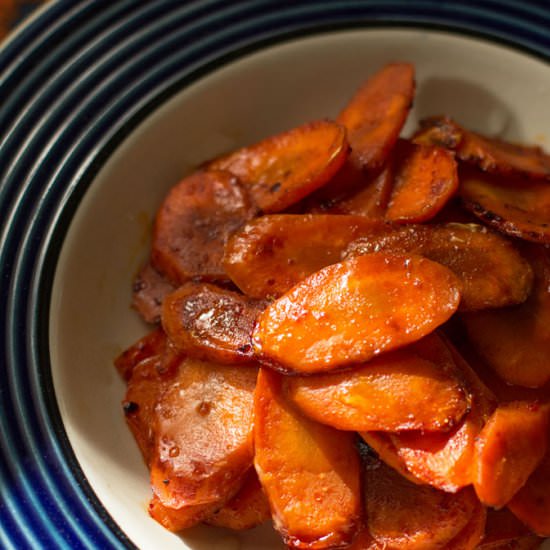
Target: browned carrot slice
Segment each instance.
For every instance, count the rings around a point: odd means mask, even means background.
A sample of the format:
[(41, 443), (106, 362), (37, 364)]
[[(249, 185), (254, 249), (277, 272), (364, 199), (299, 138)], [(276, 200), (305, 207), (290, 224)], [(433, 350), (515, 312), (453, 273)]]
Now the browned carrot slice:
[(162, 324), (170, 341), (178, 348), (194, 357), (230, 364), (251, 362), (253, 356), (251, 337), (256, 317), (265, 308), (265, 303), (248, 298), (240, 294), (205, 283), (186, 283), (165, 298), (163, 307)]
[(460, 159), (476, 166), (485, 171), (505, 175), (523, 175), (533, 178), (550, 178), (550, 156), (537, 146), (529, 146), (508, 142), (495, 138), (491, 138), (465, 129), (452, 120), (446, 117), (433, 117), (422, 122), (422, 130), (415, 136), (414, 140), (419, 143), (426, 143), (443, 146), (454, 150)]
[(204, 503), (182, 507), (177, 509), (168, 507), (162, 504), (158, 496), (153, 495), (149, 503), (148, 511), (151, 516), (165, 528), (173, 532), (178, 532), (198, 524), (210, 516), (217, 507), (219, 507), (219, 503)]
[(254, 216), (254, 211), (238, 182), (236, 177), (228, 172), (220, 171), (200, 171), (192, 174), (171, 189), (158, 211), (154, 225), (151, 260), (154, 268), (168, 278), (173, 284), (178, 285), (193, 277), (200, 277), (207, 280), (227, 280), (222, 264), (224, 244), (228, 236)]
[(385, 251), (400, 254), (417, 254), (442, 264), (451, 269), (462, 281), (462, 297), (459, 309), (463, 311), (469, 311), (520, 303), (526, 300), (531, 290), (533, 282), (533, 274), (530, 265), (520, 254), (511, 242), (500, 235), (476, 224), (460, 224), (452, 223), (444, 225), (419, 225), (413, 224), (401, 227), (389, 227), (385, 230), (358, 239), (350, 244), (343, 255), (347, 257), (380, 251)]
[(345, 129), (340, 125), (330, 121), (315, 121), (266, 139), (254, 145), (243, 148), (213, 161), (209, 164), (209, 168), (227, 170), (239, 177), (248, 190), (255, 204), (264, 212), (279, 212), (300, 200), (329, 181), (343, 165), (349, 152)]
[(405, 479), (392, 469), (372, 457), (366, 468), (365, 491), (365, 503), (368, 528), (375, 541), (383, 548), (415, 549), (442, 548), (460, 534), (470, 521), (475, 513), (479, 513), (479, 503), (472, 488), (467, 488), (455, 494), (446, 493), (425, 485), (414, 484)]
[(476, 441), (476, 474), (474, 485), (477, 495), (484, 504), (495, 507), (504, 506), (524, 484), (543, 458), (547, 450), (550, 407), (531, 402), (513, 402), (499, 405), (482, 430)]
[(550, 243), (550, 186), (547, 181), (504, 178), (500, 176), (493, 176), (472, 170), (460, 170), (460, 188), (459, 192), (465, 206), (482, 221), (504, 233), (511, 236), (534, 242)]
[(348, 137), (352, 150), (351, 156), (354, 163), (366, 170), (375, 172), (381, 169), (396, 142), (412, 104), (415, 89), (414, 74), (414, 67), (407, 63), (395, 63), (387, 65), (368, 79), (359, 89), (349, 103), (336, 119), (348, 129)]
[(381, 253), (360, 256), (327, 267), (313, 274), (269, 306), (259, 317), (253, 335), (253, 343), (260, 358), (279, 368), (301, 373), (321, 372), (366, 361), (384, 351), (389, 351), (415, 341), (428, 334), (450, 317), (456, 309), (460, 299), (459, 282), (450, 270), (432, 261), (416, 256), (401, 256)]
[(247, 224), (243, 229), (228, 240), (225, 251), (224, 262), (225, 269), (235, 284), (246, 294), (255, 298), (278, 297), (309, 275), (328, 265), (340, 261), (343, 249), (352, 241), (362, 235), (371, 234), (384, 225), (380, 222), (369, 220), (361, 216), (305, 215), (290, 215), (281, 214), (260, 217)]
[(404, 349), (387, 353), (350, 372), (325, 374), (302, 377), (286, 377), (284, 385), (287, 396), (305, 414), (313, 419), (341, 430), (372, 431), (425, 430), (429, 431), (448, 430), (459, 422), (468, 409), (469, 401), (449, 351), (436, 334), (431, 334)]
[(547, 453), (537, 468), (531, 475), (526, 483), (508, 504), (508, 507), (517, 518), (518, 518), (534, 532), (540, 536), (545, 537), (550, 537), (550, 453)]
[(395, 176), (392, 193), (385, 216), (387, 220), (403, 223), (416, 222), (422, 222), (432, 219), (443, 207), (454, 194), (458, 188), (458, 178), (456, 162), (452, 153), (440, 147), (423, 145), (419, 145), (401, 140), (396, 148), (395, 157)]
[(350, 546), (346, 548), (349, 550), (383, 550), (383, 547), (377, 543), (371, 535), (367, 527), (363, 526), (359, 531), (353, 542)]
[(149, 323), (158, 323), (160, 319), (163, 298), (175, 289), (174, 285), (154, 269), (152, 265), (148, 261), (142, 268), (134, 280), (132, 298), (132, 305), (145, 321)]
[(531, 263), (535, 276), (535, 281), (533, 291), (525, 303), (516, 307), (491, 311), (481, 311), (463, 315), (463, 320), (471, 343), (487, 364), (502, 378), (508, 383), (528, 387), (541, 387), (550, 382), (550, 364), (547, 359), (550, 353), (550, 253), (544, 246), (528, 245), (521, 250)]
[(257, 375), (257, 368), (244, 366), (235, 367), (187, 359), (181, 363), (177, 374), (170, 385), (162, 394), (155, 409), (154, 427), (155, 435), (154, 453), (151, 462), (151, 482), (153, 491), (163, 505), (176, 510), (200, 504), (216, 504), (220, 506), (235, 494), (241, 486), (245, 474), (252, 464), (252, 422), (253, 396)]
[(457, 536), (444, 546), (444, 550), (474, 550), (483, 539), (486, 522), (487, 510), (479, 501), (468, 523)]
[(540, 546), (541, 539), (530, 532), (526, 525), (517, 519), (508, 508), (502, 508), (498, 510), (487, 508), (487, 519), (484, 537), (478, 548), (484, 550), (533, 550)]
[(234, 530), (245, 530), (254, 527), (263, 523), (271, 518), (271, 514), (268, 501), (264, 493), (254, 468), (251, 468), (247, 474), (243, 485), (237, 494), (205, 521), (208, 524), (228, 528)]
[(342, 432), (309, 420), (296, 411), (285, 398), (282, 389), (282, 377), (277, 373), (262, 368), (259, 375), (255, 399), (254, 422), (255, 467), (271, 507), (275, 527), (281, 534), (285, 543), (292, 548), (311, 549), (325, 549), (343, 546), (351, 542), (358, 527), (361, 509), (360, 464), (352, 433)]

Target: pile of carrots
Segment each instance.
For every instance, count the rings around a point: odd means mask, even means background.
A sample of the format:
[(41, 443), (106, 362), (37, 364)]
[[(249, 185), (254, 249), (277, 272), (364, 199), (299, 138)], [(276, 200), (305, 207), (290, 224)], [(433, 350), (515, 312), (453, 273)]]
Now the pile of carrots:
[(399, 137), (416, 91), (413, 65), (394, 62), (367, 79), (334, 121), (317, 120), (207, 162), (169, 191), (155, 218), (150, 259), (134, 281), (133, 306), (154, 328), (114, 361), (127, 386), (122, 408), (151, 473), (150, 515), (167, 528), (177, 532), (202, 522), (241, 531), (271, 519), (287, 547), (305, 549), (535, 549), (550, 532), (550, 251), (550, 157), (537, 147), (512, 144), (472, 132), (445, 116), (427, 119), (409, 140)]

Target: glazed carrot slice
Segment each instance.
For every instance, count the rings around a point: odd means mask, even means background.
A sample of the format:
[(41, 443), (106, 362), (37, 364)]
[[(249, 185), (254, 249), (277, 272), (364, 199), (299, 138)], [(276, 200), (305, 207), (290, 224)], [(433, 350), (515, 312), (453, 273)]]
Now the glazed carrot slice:
[(288, 398), (308, 417), (341, 430), (368, 431), (394, 431), (407, 430), (446, 431), (458, 424), (468, 409), (469, 403), (467, 394), (448, 350), (436, 334), (431, 334), (401, 350), (387, 353), (349, 372), (305, 376), (286, 377), (283, 385)]
[(234, 174), (242, 181), (256, 205), (265, 213), (282, 211), (325, 184), (334, 176), (344, 163), (349, 152), (345, 129), (340, 125), (330, 121), (315, 121), (266, 139), (254, 145), (240, 149), (234, 152), (216, 159), (208, 165), (209, 169), (226, 170)]
[(547, 181), (505, 178), (501, 176), (493, 176), (472, 170), (460, 170), (460, 188), (459, 192), (465, 206), (469, 210), (485, 223), (495, 228), (504, 234), (533, 242), (550, 243), (550, 187)]
[(456, 162), (452, 153), (440, 147), (414, 144), (401, 139), (397, 145), (395, 155), (395, 175), (392, 193), (385, 216), (387, 220), (401, 223), (424, 222), (433, 218), (456, 192), (458, 188), (458, 178)]
[(351, 157), (353, 162), (364, 170), (375, 172), (381, 169), (397, 140), (412, 104), (415, 89), (414, 74), (414, 67), (407, 63), (395, 63), (387, 65), (372, 76), (362, 85), (336, 120), (347, 128), (349, 141), (352, 150)]
[(547, 453), (537, 468), (531, 475), (525, 484), (508, 504), (508, 507), (517, 518), (518, 518), (534, 532), (538, 535), (544, 537), (550, 537), (550, 453)]
[(496, 510), (492, 508), (487, 508), (487, 518), (484, 537), (478, 548), (485, 550), (533, 550), (539, 547), (542, 542), (540, 538), (530, 532), (526, 525), (517, 519), (508, 508), (503, 508)]
[(418, 485), (412, 483), (378, 460), (371, 458), (366, 467), (365, 486), (365, 503), (368, 528), (375, 541), (383, 548), (398, 548), (404, 550), (430, 548), (442, 548), (460, 534), (470, 521), (475, 513), (479, 513), (479, 503), (472, 488), (466, 488), (455, 494), (443, 492), (426, 485)]
[(304, 549), (329, 549), (347, 545), (351, 542), (358, 527), (361, 509), (360, 464), (352, 433), (338, 431), (303, 417), (285, 398), (282, 389), (282, 376), (272, 371), (261, 368), (255, 397), (254, 424), (255, 467), (271, 508), (275, 527), (289, 547)]
[(225, 250), (224, 268), (236, 285), (247, 295), (256, 298), (278, 297), (309, 275), (328, 265), (340, 261), (343, 249), (351, 242), (362, 235), (371, 234), (384, 225), (380, 222), (369, 220), (361, 216), (339, 216), (318, 214), (300, 215), (280, 214), (263, 216), (252, 221), (228, 240)]
[(546, 154), (540, 147), (523, 145), (488, 137), (464, 128), (448, 117), (433, 117), (421, 122), (422, 128), (414, 138), (415, 142), (426, 144), (439, 145), (455, 150), (458, 157), (462, 160), (478, 167), (484, 171), (504, 175), (521, 175), (533, 178), (550, 178), (550, 155)]
[(535, 276), (535, 281), (533, 291), (525, 303), (516, 307), (492, 311), (481, 311), (462, 315), (469, 341), (486, 363), (504, 380), (510, 384), (535, 388), (541, 387), (550, 382), (550, 365), (547, 359), (550, 353), (550, 252), (544, 247), (535, 244), (522, 247), (522, 252), (531, 263)]
[(484, 504), (495, 507), (500, 507), (508, 503), (523, 485), (542, 460), (547, 450), (550, 406), (529, 402), (510, 402), (499, 406), (482, 430), (476, 441), (476, 474), (474, 485), (477, 495)]
[(219, 505), (219, 503), (204, 503), (177, 508), (173, 508), (163, 505), (157, 495), (153, 495), (149, 503), (148, 510), (150, 515), (165, 528), (173, 532), (178, 532), (196, 525), (203, 521), (211, 515)]
[(187, 358), (182, 362), (176, 376), (158, 400), (154, 418), (155, 444), (153, 457), (151, 461), (151, 483), (153, 491), (163, 505), (176, 510), (200, 504), (215, 504), (219, 507), (236, 493), (242, 484), (245, 474), (252, 464), (252, 422), (253, 396), (257, 375), (257, 368), (242, 366), (235, 367), (204, 362)]
[(447, 544), (444, 546), (444, 550), (472, 550), (476, 549), (483, 538), (485, 529), (487, 514), (487, 509), (478, 501), (476, 508), (472, 514), (470, 520), (460, 533)]
[(179, 349), (194, 357), (230, 364), (251, 362), (253, 356), (251, 337), (256, 317), (265, 308), (265, 303), (248, 298), (240, 294), (210, 284), (189, 282), (183, 285), (165, 298), (163, 306), (162, 324), (170, 341)]
[(134, 280), (132, 291), (132, 306), (141, 316), (147, 323), (158, 323), (160, 319), (163, 298), (175, 289), (174, 285), (154, 269), (148, 261), (142, 268)]
[(156, 216), (153, 232), (152, 251), (151, 259), (153, 267), (166, 277), (175, 285), (179, 285), (191, 278), (198, 277), (207, 280), (227, 280), (222, 265), (223, 247), (227, 237), (254, 216), (255, 211), (240, 186), (236, 177), (228, 172), (220, 171), (198, 171), (187, 177), (169, 191)]
[(428, 334), (450, 317), (458, 306), (460, 298), (460, 284), (452, 272), (439, 264), (417, 256), (403, 256), (379, 253), (360, 256), (327, 267), (311, 275), (269, 306), (259, 317), (253, 335), (253, 343), (260, 358), (278, 368), (299, 373), (325, 372), (348, 365), (367, 361), (382, 352), (391, 350), (413, 342)]
[(464, 224), (453, 223), (442, 225), (424, 225), (412, 224), (401, 227), (389, 227), (385, 230), (358, 239), (350, 244), (342, 256), (349, 257), (361, 254), (386, 251), (401, 254), (418, 254), (446, 266), (458, 276), (462, 284), (462, 297), (459, 309), (463, 311), (473, 311), (481, 309), (498, 307), (525, 302), (532, 288), (533, 282), (533, 273), (530, 265), (511, 242), (497, 233), (477, 224)]
[(205, 523), (234, 530), (245, 530), (254, 527), (263, 523), (271, 518), (271, 514), (268, 501), (253, 467), (247, 474), (243, 484), (238, 493), (221, 508), (206, 519)]

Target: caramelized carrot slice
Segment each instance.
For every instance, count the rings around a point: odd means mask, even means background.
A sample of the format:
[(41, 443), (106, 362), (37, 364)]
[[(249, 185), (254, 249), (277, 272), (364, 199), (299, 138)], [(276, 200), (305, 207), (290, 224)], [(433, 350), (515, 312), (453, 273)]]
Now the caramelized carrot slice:
[(476, 442), (476, 474), (474, 485), (477, 495), (484, 504), (495, 507), (504, 506), (524, 484), (543, 458), (547, 450), (550, 406), (527, 402), (513, 402), (499, 405), (481, 432)]
[(234, 367), (186, 359), (181, 364), (176, 377), (159, 398), (154, 417), (155, 444), (151, 467), (151, 482), (153, 491), (163, 505), (176, 510), (200, 504), (215, 504), (219, 507), (236, 493), (242, 484), (244, 476), (252, 464), (252, 420), (253, 396), (257, 374), (257, 368), (244, 366)]
[(487, 510), (480, 502), (476, 502), (477, 505), (468, 523), (457, 536), (444, 546), (444, 550), (474, 550), (483, 539), (486, 522)]
[(270, 519), (271, 515), (269, 504), (266, 497), (254, 468), (251, 468), (247, 474), (243, 484), (238, 493), (205, 521), (207, 524), (234, 530), (246, 530), (261, 524)]
[(522, 252), (531, 263), (535, 276), (535, 281), (533, 291), (525, 303), (519, 306), (495, 311), (481, 311), (462, 315), (470, 342), (487, 364), (502, 378), (510, 384), (535, 388), (541, 387), (550, 382), (550, 365), (547, 359), (550, 353), (550, 252), (543, 246), (529, 245), (522, 248)]
[(444, 225), (421, 225), (413, 224), (400, 227), (388, 227), (386, 231), (380, 231), (369, 236), (361, 237), (349, 245), (343, 255), (347, 257), (380, 251), (385, 251), (400, 254), (416, 254), (424, 256), (449, 268), (458, 276), (462, 283), (462, 297), (459, 309), (463, 311), (470, 311), (504, 306), (524, 302), (530, 293), (533, 282), (533, 273), (529, 263), (523, 258), (511, 242), (497, 233), (477, 224), (462, 224), (452, 223)]
[(385, 216), (387, 220), (403, 223), (416, 222), (422, 222), (432, 219), (443, 207), (454, 194), (458, 188), (458, 181), (457, 166), (453, 155), (448, 150), (435, 146), (419, 145), (401, 140), (396, 148), (395, 158), (396, 158), (395, 176), (392, 193)]
[(546, 181), (522, 180), (492, 176), (478, 171), (470, 170), (460, 170), (460, 188), (459, 192), (465, 206), (474, 214), (485, 223), (494, 227), (502, 233), (529, 241), (543, 243), (550, 243), (550, 187)]
[(360, 478), (360, 464), (352, 433), (342, 432), (309, 420), (296, 411), (285, 398), (282, 389), (282, 377), (277, 373), (261, 368), (255, 397), (254, 424), (255, 467), (271, 507), (275, 527), (281, 534), (285, 543), (291, 548), (312, 549), (325, 549), (343, 546), (351, 542), (357, 529), (361, 511)]
[(132, 296), (132, 306), (141, 316), (147, 323), (158, 323), (160, 319), (163, 298), (175, 289), (174, 285), (154, 269), (152, 265), (148, 261), (142, 268), (134, 280)]
[(498, 510), (487, 508), (487, 519), (484, 537), (478, 548), (481, 550), (533, 550), (540, 546), (541, 539), (530, 532), (526, 525), (517, 519), (508, 508), (502, 508)]
[(151, 260), (154, 268), (169, 279), (174, 285), (178, 285), (195, 276), (208, 280), (227, 280), (222, 265), (223, 247), (228, 236), (253, 217), (255, 211), (250, 204), (234, 175), (223, 171), (198, 171), (185, 178), (170, 190), (158, 212), (154, 224)]
[(226, 170), (236, 175), (247, 188), (255, 204), (264, 212), (277, 212), (286, 209), (326, 183), (334, 176), (344, 163), (349, 152), (345, 129), (340, 125), (330, 121), (315, 121), (266, 139), (254, 145), (246, 147), (212, 161), (209, 165), (209, 169)]
[(505, 175), (523, 175), (532, 178), (550, 178), (550, 156), (537, 146), (529, 146), (508, 142), (495, 138), (491, 138), (465, 129), (452, 120), (446, 117), (433, 117), (421, 122), (422, 130), (415, 136), (414, 140), (419, 143), (426, 143), (443, 146), (454, 150), (460, 159), (476, 166), (485, 171)]
[(150, 515), (165, 528), (173, 532), (178, 532), (198, 524), (210, 516), (219, 505), (218, 503), (204, 503), (177, 508), (173, 508), (163, 505), (161, 501), (157, 495), (153, 495), (149, 503), (148, 510)]
[(448, 319), (456, 309), (460, 299), (459, 282), (448, 269), (427, 259), (416, 256), (401, 256), (381, 253), (364, 255), (326, 267), (307, 278), (269, 306), (259, 317), (253, 335), (253, 343), (259, 357), (275, 367), (301, 373), (310, 373), (328, 371), (340, 367), (367, 361), (379, 353), (397, 348), (422, 338)]
[(281, 214), (260, 217), (247, 224), (244, 228), (229, 239), (226, 246), (224, 260), (224, 268), (236, 285), (247, 295), (256, 298), (278, 297), (309, 275), (328, 265), (340, 261), (343, 249), (352, 241), (362, 235), (371, 234), (384, 225), (359, 216), (307, 215), (289, 215)]
[(284, 384), (286, 395), (305, 414), (313, 419), (341, 430), (372, 431), (425, 430), (429, 431), (448, 430), (457, 424), (467, 411), (469, 404), (465, 389), (456, 371), (452, 357), (437, 335), (431, 334), (401, 350), (387, 353), (350, 372), (325, 374), (302, 377), (286, 377)]
[(517, 518), (518, 518), (534, 532), (538, 535), (544, 537), (550, 537), (550, 453), (547, 453), (539, 465), (529, 478), (525, 484), (508, 503), (508, 507)]
[(251, 336), (256, 316), (265, 308), (265, 303), (247, 298), (240, 294), (205, 283), (186, 283), (165, 298), (163, 307), (162, 324), (171, 342), (178, 348), (195, 357), (229, 364), (250, 362), (253, 357)]
[(455, 494), (440, 491), (426, 485), (418, 485), (412, 483), (378, 460), (371, 458), (366, 467), (365, 492), (365, 503), (368, 528), (375, 541), (383, 548), (415, 549), (442, 548), (460, 534), (470, 521), (475, 513), (479, 513), (479, 504), (474, 492), (470, 487)]
[(381, 169), (397, 140), (412, 104), (415, 89), (414, 74), (414, 67), (407, 63), (395, 63), (387, 65), (372, 76), (362, 85), (336, 120), (348, 129), (348, 137), (352, 150), (351, 157), (354, 163), (366, 170), (375, 172)]

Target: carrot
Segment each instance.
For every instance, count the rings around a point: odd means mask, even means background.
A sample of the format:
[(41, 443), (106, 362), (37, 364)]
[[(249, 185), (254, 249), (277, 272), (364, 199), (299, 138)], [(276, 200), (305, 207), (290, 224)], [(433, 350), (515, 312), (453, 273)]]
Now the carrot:
[(352, 161), (357, 165), (370, 172), (375, 172), (381, 169), (396, 142), (412, 104), (415, 89), (414, 74), (414, 67), (407, 63), (394, 63), (387, 65), (372, 76), (362, 85), (347, 105), (338, 116), (337, 120), (347, 128), (349, 141), (352, 150), (351, 155)]
[(132, 306), (141, 316), (147, 323), (158, 323), (160, 319), (163, 298), (169, 293), (175, 290), (174, 285), (154, 269), (150, 262), (147, 262), (141, 269), (134, 281), (132, 291)]
[(479, 498), (486, 505), (496, 507), (504, 506), (521, 488), (544, 457), (548, 446), (548, 437), (550, 406), (527, 402), (510, 402), (499, 406), (482, 430), (476, 441), (476, 475), (474, 481), (474, 487)]
[(361, 508), (360, 465), (353, 434), (336, 430), (309, 420), (296, 411), (285, 398), (282, 389), (282, 377), (277, 373), (262, 368), (259, 375), (255, 399), (254, 422), (255, 467), (271, 508), (275, 527), (281, 534), (285, 543), (291, 548), (310, 549), (325, 549), (338, 547), (351, 543), (358, 526)]
[(310, 276), (272, 304), (259, 316), (253, 335), (253, 343), (259, 358), (280, 369), (301, 373), (325, 372), (341, 367), (367, 361), (382, 352), (389, 351), (413, 342), (428, 334), (450, 317), (456, 309), (460, 299), (459, 282), (447, 268), (418, 256), (401, 256), (381, 253), (364, 255), (326, 267)]
[(206, 280), (228, 280), (221, 263), (223, 254), (224, 243), (228, 236), (254, 216), (255, 211), (240, 186), (236, 177), (228, 172), (220, 171), (198, 171), (187, 177), (169, 191), (156, 216), (153, 232), (152, 251), (151, 259), (153, 267), (168, 279), (173, 285), (178, 285), (196, 276)]
[(251, 336), (255, 320), (264, 307), (265, 303), (247, 298), (240, 294), (205, 283), (190, 283), (183, 285), (165, 298), (162, 313), (162, 324), (170, 340), (175, 346), (193, 357), (230, 364), (250, 362), (253, 357)]
[(203, 362), (187, 358), (182, 362), (175, 378), (158, 399), (154, 417), (155, 446), (151, 464), (151, 483), (153, 492), (164, 506), (175, 509), (180, 509), (205, 504), (215, 504), (218, 508), (237, 492), (253, 460), (252, 439), (252, 420), (253, 396), (257, 374), (257, 368), (242, 366), (234, 367)]
[(235, 284), (247, 295), (256, 298), (279, 297), (307, 276), (326, 266), (339, 261), (343, 249), (352, 241), (362, 235), (371, 234), (384, 225), (379, 222), (368, 220), (361, 216), (303, 215), (280, 214), (263, 216), (252, 221), (228, 240), (225, 250), (224, 268)]
[(485, 223), (495, 228), (504, 234), (533, 242), (550, 243), (550, 187), (547, 181), (531, 180), (489, 175), (475, 170), (460, 170), (460, 188), (459, 193), (465, 206), (469, 210)]
[(525, 303), (517, 307), (464, 314), (462, 318), (471, 344), (487, 364), (507, 383), (534, 388), (541, 387), (550, 382), (550, 365), (547, 358), (550, 353), (550, 252), (544, 247), (533, 244), (522, 247), (522, 252), (530, 262), (535, 275), (533, 291)]
[(317, 421), (342, 430), (367, 431), (425, 430), (430, 431), (449, 430), (461, 420), (469, 406), (468, 397), (454, 365), (453, 360), (445, 346), (435, 334), (431, 334), (401, 350), (384, 354), (350, 372), (306, 376), (286, 377), (283, 386), (288, 397), (304, 414)]
[(498, 510), (487, 508), (487, 519), (484, 537), (478, 548), (481, 550), (534, 550), (540, 546), (541, 539), (530, 532), (528, 528), (512, 514), (508, 508), (502, 508)]
[(349, 152), (345, 129), (340, 125), (330, 121), (315, 121), (274, 136), (216, 159), (208, 165), (209, 169), (226, 170), (236, 175), (247, 189), (255, 204), (264, 212), (279, 212), (294, 204), (325, 184), (334, 176), (344, 163)]
[(400, 254), (418, 254), (446, 266), (458, 276), (462, 284), (462, 296), (459, 309), (463, 311), (472, 311), (481, 309), (499, 307), (524, 302), (530, 293), (533, 282), (533, 273), (530, 265), (520, 254), (512, 243), (497, 233), (477, 224), (465, 224), (452, 223), (443, 225), (424, 225), (412, 224), (401, 227), (390, 226), (385, 230), (359, 238), (351, 243), (343, 254), (344, 258), (362, 254), (385, 251)]
[(161, 501), (157, 495), (153, 495), (149, 503), (148, 510), (150, 515), (165, 528), (173, 532), (178, 532), (196, 525), (203, 521), (211, 515), (219, 505), (218, 503), (204, 503), (186, 506), (178, 508), (173, 508), (163, 505)]
[(471, 518), (465, 527), (460, 532), (457, 536), (452, 539), (449, 543), (444, 546), (444, 550), (474, 550), (483, 539), (486, 522), (487, 510), (481, 503), (477, 502), (476, 510), (472, 514)]
[(422, 222), (432, 219), (443, 207), (454, 194), (458, 188), (458, 178), (456, 162), (453, 155), (447, 150), (440, 147), (414, 144), (401, 139), (397, 145), (395, 155), (395, 176), (393, 189), (385, 216), (387, 220), (401, 223)]

